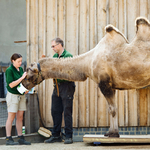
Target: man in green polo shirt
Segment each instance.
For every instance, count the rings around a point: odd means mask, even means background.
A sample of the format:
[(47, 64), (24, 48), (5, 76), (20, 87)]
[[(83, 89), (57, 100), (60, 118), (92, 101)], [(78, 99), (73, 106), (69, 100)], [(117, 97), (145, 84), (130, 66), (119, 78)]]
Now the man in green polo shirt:
[[(62, 140), (61, 136), (60, 135), (61, 131), (62, 117), (63, 111), (64, 113), (65, 131), (65, 140), (64, 144), (69, 144), (73, 143), (72, 136), (73, 132), (72, 121), (72, 114), (73, 100), (75, 89), (75, 83), (70, 81), (57, 79), (58, 87), (58, 89), (57, 88), (55, 82), (54, 84), (54, 88), (52, 96), (52, 105), (51, 112), (53, 120), (53, 126), (52, 135), (49, 139), (44, 141), (46, 143), (61, 142)], [(54, 58), (58, 58), (74, 57), (69, 52), (64, 49), (64, 47), (63, 40), (59, 38), (56, 38), (51, 41), (51, 48), (55, 51)], [(58, 91), (59, 88), (59, 95), (57, 89)], [(56, 83), (56, 80), (55, 81)]]

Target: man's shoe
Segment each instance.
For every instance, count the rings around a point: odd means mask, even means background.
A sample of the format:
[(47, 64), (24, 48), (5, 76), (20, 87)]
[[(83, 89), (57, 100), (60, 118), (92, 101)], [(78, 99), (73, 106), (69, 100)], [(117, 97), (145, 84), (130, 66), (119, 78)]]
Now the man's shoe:
[(11, 136), (10, 137), (6, 137), (6, 145), (19, 145), (19, 143), (18, 142), (14, 142), (14, 141)]
[(52, 136), (50, 138), (44, 141), (44, 143), (51, 143), (58, 142), (62, 142), (62, 140), (61, 136), (56, 137)]
[(31, 143), (25, 140), (23, 134), (22, 136), (18, 136), (18, 141), (20, 145), (31, 145)]
[(73, 142), (72, 138), (66, 138), (64, 144), (72, 144)]

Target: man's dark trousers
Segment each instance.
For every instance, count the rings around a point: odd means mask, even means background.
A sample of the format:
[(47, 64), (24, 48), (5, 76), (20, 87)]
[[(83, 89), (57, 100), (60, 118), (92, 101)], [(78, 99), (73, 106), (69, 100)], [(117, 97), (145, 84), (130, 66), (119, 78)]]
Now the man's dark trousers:
[(55, 84), (52, 96), (52, 106), (51, 110), (54, 126), (53, 124), (53, 128), (52, 135), (55, 136), (59, 136), (61, 131), (62, 119), (62, 115), (64, 111), (65, 132), (66, 138), (72, 138), (73, 131), (72, 122), (72, 116), (73, 102), (73, 98), (75, 90), (75, 84), (74, 82), (64, 81), (66, 82), (62, 82), (58, 83), (59, 91), (59, 98), (57, 94), (57, 89)]

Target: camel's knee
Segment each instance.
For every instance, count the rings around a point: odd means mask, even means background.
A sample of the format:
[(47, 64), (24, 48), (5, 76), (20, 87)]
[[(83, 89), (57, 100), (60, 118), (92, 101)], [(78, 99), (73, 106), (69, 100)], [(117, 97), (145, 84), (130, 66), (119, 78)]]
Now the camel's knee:
[(117, 109), (116, 111), (116, 108), (113, 106), (109, 106), (108, 111), (111, 116), (112, 114), (112, 117), (115, 117)]

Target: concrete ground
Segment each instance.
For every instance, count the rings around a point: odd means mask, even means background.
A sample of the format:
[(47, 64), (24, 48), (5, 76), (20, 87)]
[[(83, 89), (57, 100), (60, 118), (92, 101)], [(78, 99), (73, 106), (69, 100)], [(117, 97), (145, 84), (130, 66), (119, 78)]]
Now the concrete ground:
[[(5, 145), (6, 142), (5, 137), (0, 138), (0, 150), (122, 150), (120, 149), (127, 150), (125, 149), (134, 150), (141, 150), (145, 149), (150, 150), (150, 143), (148, 144), (107, 144), (109, 143), (105, 144), (95, 145), (92, 143), (80, 142), (83, 141), (83, 137), (73, 138), (74, 142), (73, 144), (64, 144), (64, 142), (50, 143), (45, 144), (44, 142), (45, 138), (36, 133), (33, 134), (26, 134), (25, 137), (26, 140), (31, 142), (31, 145), (26, 146), (26, 145), (8, 146)], [(17, 136), (13, 136), (14, 141), (17, 141)]]
[(113, 144), (115, 145), (111, 144), (99, 145), (97, 146), (92, 144), (81, 142), (75, 142), (72, 144), (65, 144), (62, 142), (58, 143), (53, 143), (49, 144), (41, 143), (34, 143), (29, 146), (22, 145), (14, 146), (10, 146), (2, 145), (0, 146), (0, 150), (127, 150), (125, 149), (134, 150), (141, 150), (145, 149), (149, 150), (150, 148), (150, 144), (148, 145), (133, 145), (123, 144), (125, 145), (119, 144)]

